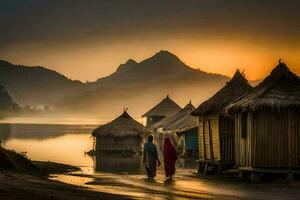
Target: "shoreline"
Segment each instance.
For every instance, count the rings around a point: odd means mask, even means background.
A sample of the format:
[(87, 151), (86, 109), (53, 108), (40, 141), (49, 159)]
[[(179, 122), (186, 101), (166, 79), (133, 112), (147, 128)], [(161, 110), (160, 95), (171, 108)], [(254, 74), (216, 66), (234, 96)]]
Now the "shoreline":
[[(122, 173), (117, 174), (105, 172), (100, 172), (95, 175), (82, 173), (81, 168), (65, 164), (51, 162), (37, 161), (30, 161), (37, 167), (37, 171), (24, 172), (8, 170), (0, 170), (0, 200), (38, 200), (42, 199), (47, 200), (60, 200), (109, 199), (134, 199), (138, 198), (149, 199), (154, 194), (160, 199), (178, 198), (207, 199), (272, 199), (277, 200), (279, 196), (289, 199), (296, 199), (300, 194), (299, 190), (300, 186), (300, 181), (288, 182), (283, 181), (275, 182), (269, 182), (269, 184), (255, 183), (250, 183), (230, 174), (222, 176), (197, 176), (192, 169), (188, 170), (178, 169), (173, 182), (166, 182), (162, 168), (158, 170), (156, 179), (151, 182), (147, 181), (144, 174), (132, 174)], [(269, 198), (265, 197), (270, 194)]]
[(36, 172), (22, 172), (7, 170), (0, 170), (0, 200), (15, 200), (19, 199), (30, 200), (38, 200), (42, 199), (46, 200), (61, 199), (73, 199), (78, 200), (87, 199), (131, 199), (127, 197), (119, 195), (100, 192), (90, 190), (88, 187), (78, 186), (72, 184), (68, 184), (60, 181), (48, 179), (53, 174), (64, 174), (76, 171), (80, 171), (80, 168), (69, 165), (58, 163), (38, 161), (31, 161), (41, 170)]

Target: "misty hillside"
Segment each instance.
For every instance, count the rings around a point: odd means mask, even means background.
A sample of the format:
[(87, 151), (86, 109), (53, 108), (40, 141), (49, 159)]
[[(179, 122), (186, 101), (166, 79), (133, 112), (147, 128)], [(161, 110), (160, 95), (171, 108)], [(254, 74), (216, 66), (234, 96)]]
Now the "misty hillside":
[(18, 109), (18, 104), (16, 104), (10, 95), (1, 84), (0, 86), (0, 117), (3, 117), (4, 114), (9, 113), (13, 111), (17, 111), (15, 110)]
[(114, 115), (119, 112), (125, 107), (129, 107), (129, 111), (136, 116), (140, 116), (168, 94), (177, 102), (181, 105), (186, 104), (191, 98), (196, 105), (215, 93), (218, 89), (222, 87), (229, 78), (221, 75), (207, 73), (196, 69), (191, 68), (182, 62), (179, 58), (167, 51), (162, 51), (149, 58), (139, 63), (131, 59), (124, 64), (120, 65), (115, 72), (108, 76), (100, 79), (90, 85), (97, 89), (87, 92), (71, 95), (63, 100), (59, 106), (75, 112), (75, 110), (83, 111), (100, 116), (104, 113), (108, 113)]
[(5, 61), (0, 61), (0, 84), (5, 86), (15, 100), (21, 105), (52, 105), (57, 112), (65, 112), (75, 114), (95, 115), (101, 117), (107, 117), (119, 114), (124, 107), (129, 107), (129, 111), (136, 116), (140, 116), (168, 94), (177, 102), (181, 105), (185, 104), (191, 99), (196, 106), (211, 96), (229, 80), (228, 77), (220, 75), (207, 73), (200, 70), (191, 68), (184, 63), (176, 56), (166, 51), (161, 51), (153, 56), (140, 62), (129, 59), (125, 64), (121, 64), (114, 73), (106, 77), (101, 78), (94, 82), (86, 83), (71, 80), (56, 72), (42, 67), (30, 67), (19, 65), (15, 65)]
[(16, 101), (24, 105), (29, 104), (50, 104), (55, 102), (59, 98), (64, 95), (66, 95), (83, 85), (81, 82), (71, 80), (60, 74), (54, 71), (47, 69), (43, 67), (30, 67), (19, 65), (15, 65), (5, 61), (0, 60), (0, 85), (3, 85), (11, 94)]
[(209, 74), (189, 67), (182, 62), (179, 58), (167, 51), (160, 51), (152, 57), (138, 63), (132, 59), (129, 59), (125, 64), (121, 64), (116, 71), (109, 76), (98, 80), (97, 83), (101, 84), (105, 86), (123, 87), (123, 84), (129, 85), (144, 84), (145, 80), (147, 80), (147, 83), (154, 83), (158, 81), (163, 81), (176, 79), (183, 78), (187, 78), (191, 80), (195, 80), (200, 77), (205, 80), (210, 79), (220, 79), (224, 78), (224, 76)]

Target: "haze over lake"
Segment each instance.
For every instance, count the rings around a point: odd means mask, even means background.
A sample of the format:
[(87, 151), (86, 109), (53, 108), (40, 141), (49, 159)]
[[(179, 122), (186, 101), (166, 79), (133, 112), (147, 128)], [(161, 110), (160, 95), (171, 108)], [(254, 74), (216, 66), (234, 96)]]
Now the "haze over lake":
[[(68, 164), (81, 167), (95, 169), (102, 171), (116, 172), (121, 171), (140, 173), (142, 168), (141, 161), (141, 157), (135, 157), (125, 158), (121, 156), (112, 158), (106, 155), (98, 155), (94, 157), (84, 154), (93, 148), (93, 143), (91, 135), (92, 130), (96, 128), (96, 125), (74, 125), (52, 124), (14, 124), (0, 123), (0, 139), (4, 147), (8, 149), (12, 149), (18, 152), (26, 153), (27, 156), (32, 160), (49, 161)], [(195, 161), (190, 166), (196, 166)], [(184, 166), (184, 163), (178, 163), (180, 166)]]

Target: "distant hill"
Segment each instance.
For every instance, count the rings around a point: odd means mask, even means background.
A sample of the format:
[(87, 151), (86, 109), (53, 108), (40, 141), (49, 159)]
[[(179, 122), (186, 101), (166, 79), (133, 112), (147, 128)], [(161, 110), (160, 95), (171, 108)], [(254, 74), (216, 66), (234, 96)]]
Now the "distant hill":
[(119, 66), (116, 71), (109, 76), (100, 79), (96, 82), (105, 86), (124, 87), (123, 83), (127, 86), (140, 84), (144, 85), (146, 79), (148, 84), (158, 83), (156, 81), (161, 81), (172, 80), (176, 79), (179, 81), (181, 80), (177, 78), (187, 78), (191, 80), (196, 80), (200, 77), (204, 79), (204, 81), (210, 79), (227, 79), (223, 76), (214, 74), (210, 74), (202, 71), (191, 68), (184, 63), (176, 56), (167, 51), (161, 51), (153, 56), (139, 63), (130, 58), (126, 63)]
[(0, 60), (0, 85), (4, 85), (9, 92), (11, 93), (14, 99), (24, 105), (29, 104), (49, 104), (53, 103), (62, 96), (67, 95), (77, 89), (82, 87), (83, 83), (76, 81), (71, 80), (60, 74), (52, 70), (47, 69), (39, 66), (35, 67), (31, 67), (20, 65), (15, 65), (8, 62)]
[(105, 116), (107, 117), (119, 114), (124, 107), (129, 107), (129, 112), (138, 117), (143, 113), (148, 110), (168, 94), (177, 102), (182, 105), (186, 104), (190, 99), (197, 105), (211, 96), (229, 80), (228, 77), (216, 74), (207, 73), (200, 70), (191, 68), (184, 63), (175, 55), (167, 51), (160, 51), (153, 56), (140, 62), (130, 59), (125, 63), (120, 65), (115, 72), (108, 76), (101, 78), (94, 82), (86, 83), (72, 80), (57, 72), (43, 67), (31, 67), (19, 65), (15, 65), (5, 61), (0, 61), (0, 84), (4, 85), (10, 92), (13, 98), (22, 105), (53, 105), (56, 111), (65, 111), (72, 114), (79, 113), (90, 115)]
[(176, 56), (167, 51), (161, 51), (153, 56), (140, 62), (129, 59), (125, 64), (121, 64), (114, 73), (106, 77), (99, 79), (95, 82), (90, 84), (90, 87), (97, 88), (92, 91), (74, 94), (67, 97), (60, 104), (61, 108), (65, 108), (72, 111), (81, 110), (92, 114), (101, 115), (104, 113), (114, 114), (120, 112), (123, 107), (129, 107), (130, 112), (137, 116), (149, 109), (168, 94), (177, 102), (182, 105), (187, 103), (191, 98), (196, 105), (212, 95), (220, 88), (222, 87), (229, 78), (221, 75), (208, 73), (195, 69), (191, 68), (184, 63)]

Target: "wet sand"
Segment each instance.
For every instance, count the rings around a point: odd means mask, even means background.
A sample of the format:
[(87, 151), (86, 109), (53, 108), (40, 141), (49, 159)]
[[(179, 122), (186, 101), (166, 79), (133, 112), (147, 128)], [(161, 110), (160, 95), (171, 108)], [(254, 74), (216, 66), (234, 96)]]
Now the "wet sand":
[(173, 182), (165, 182), (165, 179), (162, 170), (159, 170), (155, 181), (147, 181), (144, 174), (134, 175), (135, 174), (118, 173), (96, 172), (94, 174), (82, 173), (74, 173), (67, 175), (58, 175), (52, 179), (63, 181), (63, 182), (85, 186), (94, 191), (96, 191), (113, 194), (126, 195), (133, 199), (270, 199), (274, 200), (285, 199), (299, 199), (300, 193), (300, 181), (295, 181), (291, 182), (279, 181), (264, 183), (250, 183), (239, 178), (230, 176), (224, 177), (218, 177), (214, 176), (202, 177), (195, 174), (193, 170), (178, 170)]
[(90, 190), (86, 187), (78, 185), (73, 185), (53, 180), (49, 180), (46, 176), (48, 175), (46, 172), (64, 173), (76, 170), (78, 170), (78, 168), (66, 165), (56, 163), (40, 162), (34, 162), (42, 168), (42, 173), (40, 172), (34, 174), (23, 173), (12, 171), (0, 171), (0, 199), (3, 200), (45, 200), (52, 200), (56, 199), (60, 200), (68, 200), (101, 199), (127, 199), (126, 196), (119, 196), (115, 194), (108, 194)]
[[(32, 200), (46, 199), (44, 200), (62, 199), (66, 200), (71, 199), (79, 200), (84, 199), (156, 199), (160, 200), (179, 199), (270, 199), (274, 200), (285, 199), (299, 199), (300, 193), (300, 181), (286, 182), (282, 180), (260, 183), (251, 183), (231, 175), (225, 176), (209, 176), (203, 177), (196, 174), (194, 169), (178, 169), (174, 181), (166, 182), (161, 168), (157, 171), (157, 176), (154, 181), (148, 181), (143, 173), (116, 173), (95, 171), (91, 168), (86, 167), (79, 171), (77, 167), (55, 163), (41, 162), (34, 162), (44, 172), (33, 175), (31, 174), (18, 173), (10, 171), (0, 171), (0, 200), (15, 200), (19, 199), (23, 200)], [(51, 175), (47, 173), (56, 173)]]

